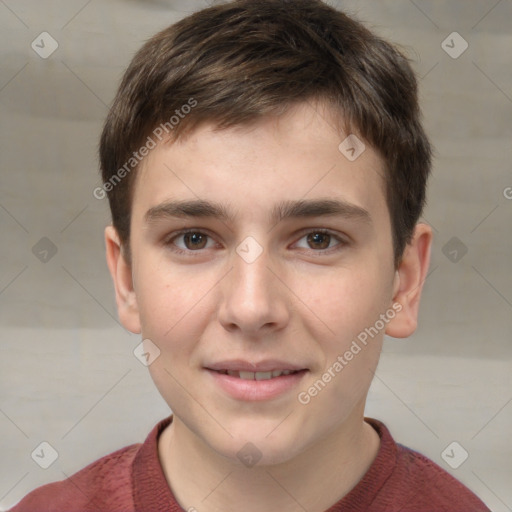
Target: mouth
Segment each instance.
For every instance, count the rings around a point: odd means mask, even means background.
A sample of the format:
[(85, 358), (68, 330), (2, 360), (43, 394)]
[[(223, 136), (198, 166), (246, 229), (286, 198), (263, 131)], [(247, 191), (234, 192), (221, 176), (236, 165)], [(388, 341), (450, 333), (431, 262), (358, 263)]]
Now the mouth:
[(258, 381), (274, 379), (282, 376), (286, 376), (299, 373), (307, 370), (278, 370), (266, 371), (254, 372), (248, 371), (226, 370), (211, 370), (221, 374), (226, 375), (244, 380), (254, 380)]
[(258, 401), (269, 400), (287, 395), (299, 386), (302, 379), (310, 370), (283, 363), (279, 365), (268, 362), (261, 364), (254, 364), (231, 362), (223, 365), (221, 364), (203, 368), (211, 377), (214, 388), (233, 399), (241, 401)]

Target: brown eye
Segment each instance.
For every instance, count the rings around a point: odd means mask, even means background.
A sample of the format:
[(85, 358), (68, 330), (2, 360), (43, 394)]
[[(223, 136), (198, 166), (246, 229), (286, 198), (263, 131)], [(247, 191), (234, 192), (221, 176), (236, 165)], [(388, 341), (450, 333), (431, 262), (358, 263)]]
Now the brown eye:
[(313, 249), (318, 249), (323, 250), (328, 248), (330, 244), (331, 240), (331, 235), (326, 233), (314, 232), (307, 235), (307, 242), (309, 246)]
[(330, 254), (344, 249), (349, 244), (343, 237), (320, 228), (304, 232), (306, 233), (296, 242), (295, 247), (304, 250), (317, 254), (318, 256)]
[(206, 246), (208, 239), (207, 235), (197, 232), (190, 232), (182, 234), (184, 242), (186, 248), (190, 250), (202, 249)]

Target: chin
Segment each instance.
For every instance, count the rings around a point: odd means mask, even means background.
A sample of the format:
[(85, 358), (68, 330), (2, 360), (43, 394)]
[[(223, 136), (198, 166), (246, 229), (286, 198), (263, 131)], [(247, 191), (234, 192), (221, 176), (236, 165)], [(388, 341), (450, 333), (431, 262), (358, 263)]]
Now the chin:
[(234, 440), (233, 445), (227, 446), (212, 447), (221, 455), (231, 460), (248, 468), (268, 466), (273, 466), (285, 463), (293, 459), (297, 454), (297, 446), (292, 446), (288, 443), (284, 442), (259, 442), (255, 443), (244, 439)]
[(243, 464), (248, 467), (259, 466), (270, 466), (288, 462), (301, 452), (304, 447), (304, 438), (286, 428), (280, 427), (276, 428), (279, 422), (272, 421), (272, 427), (268, 428), (269, 422), (263, 421), (258, 425), (258, 421), (253, 421), (249, 424), (240, 424), (235, 428), (228, 429), (233, 436), (228, 438), (205, 440), (215, 452), (235, 462)]

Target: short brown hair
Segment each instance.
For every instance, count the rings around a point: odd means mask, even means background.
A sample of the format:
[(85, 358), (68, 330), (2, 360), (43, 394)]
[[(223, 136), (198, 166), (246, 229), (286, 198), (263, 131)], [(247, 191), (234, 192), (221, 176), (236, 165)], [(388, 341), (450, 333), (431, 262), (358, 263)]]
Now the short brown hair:
[(138, 165), (133, 153), (148, 143), (159, 126), (164, 127), (170, 140), (176, 140), (203, 122), (214, 122), (218, 129), (250, 123), (263, 116), (280, 114), (296, 103), (317, 100), (326, 102), (342, 134), (354, 133), (372, 146), (381, 156), (385, 165), (386, 198), (391, 220), (395, 261), (397, 266), (424, 207), (426, 186), (431, 164), (431, 147), (420, 121), (416, 78), (406, 57), (394, 46), (374, 34), (356, 20), (318, 0), (236, 0), (196, 12), (163, 30), (148, 40), (135, 56), (126, 71), (106, 120), (100, 142), (100, 162), (103, 181), (107, 192), (113, 221), (129, 260), (130, 223), (135, 171)]

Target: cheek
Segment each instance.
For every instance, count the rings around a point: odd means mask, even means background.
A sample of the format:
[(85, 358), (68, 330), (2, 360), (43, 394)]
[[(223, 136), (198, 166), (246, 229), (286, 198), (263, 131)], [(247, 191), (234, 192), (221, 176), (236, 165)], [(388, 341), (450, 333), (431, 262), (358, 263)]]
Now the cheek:
[(185, 272), (177, 267), (167, 263), (163, 257), (152, 259), (148, 257), (145, 261), (141, 259), (140, 271), (137, 276), (138, 283), (137, 298), (139, 309), (143, 336), (154, 340), (160, 346), (162, 351), (177, 353), (186, 349), (192, 339), (198, 337), (208, 319), (206, 309), (208, 294), (215, 282), (212, 276), (209, 277), (199, 270)]
[(376, 266), (362, 264), (356, 267), (344, 268), (321, 275), (317, 275), (309, 279), (297, 281), (295, 288), (297, 295), (311, 311), (308, 316), (310, 329), (315, 333), (315, 338), (321, 340), (330, 340), (331, 350), (340, 350), (366, 328), (374, 324), (387, 307), (391, 291), (385, 278)]
[(151, 377), (160, 393), (175, 413), (185, 417), (190, 405), (190, 396), (183, 384), (189, 380), (190, 364), (196, 348), (209, 320), (209, 291), (213, 285), (207, 277), (199, 273), (184, 273), (175, 266), (172, 268), (162, 260), (151, 261), (149, 257), (146, 261), (141, 260), (140, 271), (138, 275), (139, 287), (137, 294), (143, 338), (150, 340), (157, 345), (160, 351), (159, 357), (148, 367)]
[(304, 385), (299, 401), (305, 407), (304, 428), (313, 431), (318, 428), (317, 422), (319, 417), (325, 430), (333, 428), (348, 417), (356, 406), (364, 400), (376, 369), (382, 346), (383, 333), (370, 330), (387, 307), (388, 287), (377, 271), (369, 272), (367, 267), (365, 272), (359, 272), (344, 270), (326, 282), (326, 286), (304, 288), (302, 293), (311, 298), (311, 308), (321, 321), (311, 314), (308, 329), (317, 345), (320, 365)]

